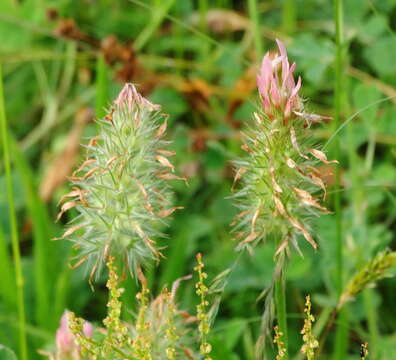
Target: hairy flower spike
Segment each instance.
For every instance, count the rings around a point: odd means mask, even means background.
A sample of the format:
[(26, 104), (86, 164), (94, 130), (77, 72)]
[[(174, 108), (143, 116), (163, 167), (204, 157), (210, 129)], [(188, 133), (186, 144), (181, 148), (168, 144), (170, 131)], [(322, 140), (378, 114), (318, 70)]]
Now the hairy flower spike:
[(101, 268), (107, 256), (111, 255), (123, 260), (126, 267), (136, 274), (137, 269), (151, 259), (159, 259), (161, 255), (154, 239), (161, 235), (158, 230), (161, 223), (165, 223), (165, 218), (181, 207), (171, 207), (171, 194), (165, 180), (172, 179), (182, 179), (173, 174), (174, 168), (169, 159), (174, 153), (166, 149), (168, 143), (162, 139), (166, 129), (167, 118), (159, 112), (160, 107), (151, 103), (140, 95), (132, 84), (126, 84), (104, 119), (99, 121), (100, 127), (100, 135), (92, 139), (87, 146), (87, 158), (71, 177), (73, 190), (62, 198), (65, 200), (58, 217), (74, 207), (80, 215), (72, 220), (70, 225), (62, 237), (73, 241), (80, 252), (80, 261), (88, 260), (92, 268), (91, 276)]
[(303, 103), (299, 95), (301, 79), (295, 82), (293, 75), (295, 64), (290, 65), (284, 45), (278, 39), (279, 54), (275, 56), (269, 53), (265, 54), (257, 80), (258, 87), (262, 102), (262, 112), (254, 114), (254, 122), (244, 135), (245, 143), (241, 148), (247, 152), (247, 156), (236, 163), (237, 166), (233, 189), (236, 181), (240, 182), (240, 190), (233, 196), (240, 211), (233, 222), (234, 230), (240, 240), (238, 249), (245, 248), (250, 250), (262, 241), (275, 240), (278, 245), (277, 254), (288, 249), (290, 243), (300, 252), (296, 236), (301, 235), (316, 249), (317, 245), (310, 232), (310, 217), (329, 211), (320, 204), (318, 197), (313, 195), (316, 191), (326, 190), (316, 165), (321, 162), (327, 165), (337, 161), (328, 161), (326, 155), (320, 150), (314, 148), (310, 133), (310, 125), (324, 117), (304, 112)]

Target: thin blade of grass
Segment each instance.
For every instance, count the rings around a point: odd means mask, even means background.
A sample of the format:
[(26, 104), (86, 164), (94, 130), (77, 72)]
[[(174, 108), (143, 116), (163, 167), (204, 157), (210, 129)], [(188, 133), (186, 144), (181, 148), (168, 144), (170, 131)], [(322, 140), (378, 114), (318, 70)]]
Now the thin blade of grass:
[(33, 249), (34, 261), (36, 309), (35, 318), (38, 324), (44, 328), (49, 329), (53, 320), (53, 314), (51, 310), (51, 301), (50, 296), (55, 275), (60, 270), (57, 270), (58, 262), (54, 250), (55, 245), (50, 239), (55, 236), (51, 226), (51, 222), (47, 210), (38, 195), (34, 181), (34, 177), (29, 165), (20, 150), (15, 140), (10, 136), (10, 144), (14, 155), (15, 167), (19, 174), (25, 197), (29, 217), (31, 218), (33, 235)]
[(15, 267), (16, 293), (18, 314), (19, 336), (19, 354), (21, 360), (28, 360), (26, 333), (26, 323), (24, 299), (24, 280), (23, 276), (20, 251), (16, 215), (15, 210), (13, 189), (11, 171), (11, 164), (9, 146), (9, 138), (8, 134), (3, 91), (3, 84), (2, 69), (0, 65), (0, 124), (3, 152), (3, 160), (5, 171), (7, 190), (7, 195), (9, 211), (9, 219), (11, 230), (12, 249)]
[(105, 109), (109, 101), (108, 96), (108, 84), (107, 69), (105, 61), (103, 55), (99, 55), (97, 58), (96, 67), (96, 81), (95, 85), (96, 91), (95, 110), (95, 114), (98, 119), (100, 119), (104, 117), (106, 113)]
[(169, 11), (172, 6), (175, 2), (175, 0), (167, 0), (162, 3), (161, 7), (157, 7), (155, 12), (152, 13), (152, 17), (150, 21), (147, 25), (138, 36), (135, 41), (134, 46), (137, 52), (141, 51), (153, 35)]
[[(344, 69), (345, 63), (345, 45), (343, 33), (343, 0), (334, 0), (334, 19), (336, 31), (336, 51), (335, 74), (335, 104), (334, 131), (337, 131), (342, 121), (345, 102), (345, 73)], [(337, 296), (340, 296), (343, 290), (344, 274), (344, 259), (342, 217), (341, 192), (337, 191), (341, 189), (341, 167), (336, 167), (335, 172), (335, 184), (334, 205), (336, 225), (336, 266), (337, 270), (336, 275), (336, 282)], [(348, 344), (347, 335), (347, 331), (348, 321), (346, 308), (339, 313), (338, 323), (336, 332), (335, 345), (333, 355), (333, 360), (340, 360), (345, 359)], [(340, 139), (337, 137), (334, 147), (336, 160), (341, 158), (341, 146)]]
[(17, 302), (15, 291), (16, 291), (14, 277), (14, 271), (12, 265), (5, 238), (2, 229), (0, 229), (0, 271), (2, 278), (2, 282), (0, 288), (0, 295), (5, 303), (9, 309), (15, 309), (16, 300)]
[(254, 43), (256, 51), (256, 59), (259, 60), (263, 53), (263, 49), (262, 45), (260, 28), (259, 21), (259, 16), (257, 8), (257, 4), (256, 0), (249, 0), (248, 3), (249, 15), (251, 19), (252, 27), (252, 31), (254, 39)]
[(292, 34), (296, 31), (296, 11), (297, 13), (296, 5), (296, 1), (294, 0), (286, 0), (283, 2), (282, 13), (282, 25), (283, 31), (287, 34), (291, 35)]

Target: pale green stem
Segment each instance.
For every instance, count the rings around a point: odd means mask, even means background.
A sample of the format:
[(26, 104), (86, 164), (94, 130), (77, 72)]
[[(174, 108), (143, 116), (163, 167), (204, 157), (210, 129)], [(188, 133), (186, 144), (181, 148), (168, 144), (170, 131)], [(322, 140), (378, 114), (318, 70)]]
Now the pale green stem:
[(285, 33), (290, 35), (294, 33), (296, 29), (296, 0), (284, 0), (282, 10), (282, 26), (283, 30)]
[[(334, 130), (338, 129), (342, 121), (343, 112), (343, 108), (345, 104), (345, 73), (344, 68), (345, 62), (343, 28), (343, 0), (334, 0), (334, 17), (336, 32), (336, 52), (335, 75), (336, 79), (335, 84), (335, 103)], [(336, 279), (337, 295), (340, 296), (343, 290), (344, 265), (343, 252), (342, 210), (341, 203), (341, 183), (340, 179), (341, 171), (340, 167), (336, 167), (336, 177), (334, 203), (336, 222), (336, 264), (337, 268)], [(347, 337), (348, 333), (347, 326), (347, 313), (345, 308), (339, 313), (335, 343), (335, 347), (333, 355), (333, 360), (344, 360), (346, 356), (348, 341)], [(340, 160), (341, 151), (341, 147), (339, 138), (337, 138), (335, 144), (335, 158)]]
[(104, 59), (103, 55), (99, 54), (97, 58), (96, 67), (96, 82), (95, 87), (96, 91), (95, 108), (95, 114), (97, 119), (101, 119), (105, 116), (106, 112), (106, 106), (109, 100), (108, 97), (108, 87), (107, 70), (107, 66)]
[(374, 293), (373, 289), (368, 288), (364, 292), (364, 302), (366, 313), (368, 323), (369, 335), (370, 359), (374, 360), (377, 359), (377, 349), (376, 345), (378, 340), (378, 336), (379, 336), (377, 324), (378, 324), (378, 319), (373, 297)]
[(254, 43), (256, 51), (256, 55), (257, 61), (261, 57), (263, 52), (262, 47), (261, 34), (260, 29), (258, 12), (257, 7), (257, 1), (255, 0), (248, 0), (248, 4), (249, 14), (251, 20), (253, 37), (254, 39)]

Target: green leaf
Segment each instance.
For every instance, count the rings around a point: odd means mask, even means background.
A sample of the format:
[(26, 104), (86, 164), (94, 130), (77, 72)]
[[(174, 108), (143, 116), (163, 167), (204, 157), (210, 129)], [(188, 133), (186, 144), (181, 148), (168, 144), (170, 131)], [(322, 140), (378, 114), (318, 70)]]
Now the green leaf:
[(304, 78), (317, 86), (322, 79), (327, 68), (333, 63), (334, 57), (334, 45), (327, 38), (315, 37), (311, 34), (302, 34), (295, 39), (289, 48), (290, 56), (290, 60), (297, 63), (297, 70), (302, 70), (304, 73)]
[[(364, 84), (359, 84), (353, 88), (353, 101), (357, 112), (360, 109), (367, 107), (368, 104), (372, 104), (376, 102), (380, 98), (380, 94), (376, 87), (372, 86), (368, 86)], [(366, 109), (365, 111), (361, 112), (360, 117), (364, 119), (368, 123), (374, 121), (378, 109), (378, 105), (373, 105)]]
[(383, 110), (383, 114), (379, 120), (379, 122), (377, 128), (380, 133), (388, 135), (396, 135), (396, 108), (395, 106), (391, 106), (384, 109)]
[(17, 358), (14, 352), (10, 349), (4, 346), (5, 345), (0, 345), (0, 359), (3, 360), (17, 360)]
[(246, 320), (242, 319), (235, 318), (227, 322), (225, 329), (221, 332), (224, 336), (225, 343), (228, 348), (228, 349), (232, 350), (235, 346), (242, 335), (246, 327)]
[(169, 87), (156, 87), (150, 97), (150, 101), (156, 104), (161, 104), (162, 110), (166, 113), (170, 115), (170, 120), (174, 121), (188, 111), (188, 105), (184, 97), (180, 93)]
[(380, 39), (364, 50), (364, 56), (367, 61), (372, 68), (380, 75), (394, 75), (395, 71), (396, 45), (395, 40), (393, 36), (385, 36)]
[(388, 24), (387, 23), (387, 19), (385, 16), (378, 14), (372, 16), (366, 21), (362, 22), (357, 29), (357, 36), (359, 40), (366, 44), (369, 44), (378, 39), (382, 35), (386, 32)]

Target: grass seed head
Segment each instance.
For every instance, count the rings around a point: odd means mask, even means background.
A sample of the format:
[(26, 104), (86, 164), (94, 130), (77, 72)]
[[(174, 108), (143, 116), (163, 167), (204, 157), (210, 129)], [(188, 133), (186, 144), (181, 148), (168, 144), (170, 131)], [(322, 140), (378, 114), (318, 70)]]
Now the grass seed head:
[(338, 305), (338, 309), (342, 308), (347, 302), (351, 301), (362, 291), (370, 286), (374, 286), (376, 282), (384, 278), (392, 276), (391, 270), (396, 267), (396, 252), (384, 251), (379, 253), (367, 263), (351, 278), (341, 296)]

